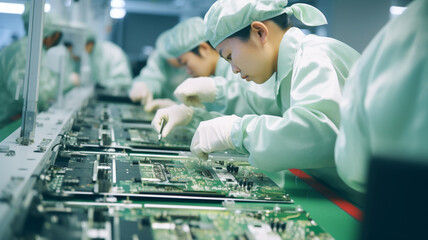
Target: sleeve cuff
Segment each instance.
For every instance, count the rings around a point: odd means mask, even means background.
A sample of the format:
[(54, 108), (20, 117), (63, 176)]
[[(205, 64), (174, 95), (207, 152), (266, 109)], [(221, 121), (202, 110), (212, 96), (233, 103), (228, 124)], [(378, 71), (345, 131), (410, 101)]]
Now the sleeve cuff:
[(140, 80), (145, 83), (147, 87), (152, 93), (154, 98), (160, 98), (162, 97), (162, 93), (159, 89), (159, 85), (160, 84), (156, 83), (150, 81)]
[(227, 80), (225, 78), (221, 77), (217, 77), (213, 78), (215, 83), (216, 91), (215, 102), (223, 101), (225, 97), (225, 87), (227, 83)]
[[(249, 153), (245, 148), (243, 145), (243, 131), (241, 130), (242, 128), (242, 118), (238, 118), (234, 123), (231, 132), (231, 139), (236, 151), (243, 154), (249, 154)], [(251, 159), (251, 155), (250, 158), (248, 159)]]

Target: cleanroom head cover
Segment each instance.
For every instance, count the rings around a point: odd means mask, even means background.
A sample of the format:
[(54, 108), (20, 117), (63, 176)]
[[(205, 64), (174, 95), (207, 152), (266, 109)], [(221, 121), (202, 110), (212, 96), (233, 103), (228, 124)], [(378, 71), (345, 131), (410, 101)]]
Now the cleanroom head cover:
[(206, 14), (204, 20), (206, 27), (206, 36), (208, 40), (215, 47), (224, 40), (233, 34), (246, 27), (255, 21), (264, 21), (283, 14), (286, 13), (291, 16), (295, 16), (299, 20), (306, 25), (311, 26), (319, 26), (327, 23), (324, 15), (316, 8), (306, 4), (295, 4), (287, 8), (288, 0), (219, 0), (214, 3)]
[(171, 29), (167, 31), (165, 41), (165, 48), (168, 53), (174, 57), (178, 57), (183, 54), (191, 50), (196, 47), (201, 43), (206, 41), (205, 31), (205, 27), (203, 19), (199, 17), (192, 17), (178, 24)]

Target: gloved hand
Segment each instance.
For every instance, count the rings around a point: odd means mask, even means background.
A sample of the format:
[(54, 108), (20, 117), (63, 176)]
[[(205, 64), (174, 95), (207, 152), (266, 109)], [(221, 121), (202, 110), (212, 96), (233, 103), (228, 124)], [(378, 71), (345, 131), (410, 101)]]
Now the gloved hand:
[(204, 160), (208, 160), (208, 153), (218, 151), (229, 149), (235, 149), (231, 139), (231, 131), (234, 123), (240, 118), (235, 115), (227, 116), (220, 117), (206, 121), (201, 122), (194, 135), (192, 141), (190, 149), (197, 157)]
[(174, 95), (182, 102), (186, 105), (190, 106), (203, 107), (202, 102), (214, 102), (216, 95), (216, 91), (217, 91), (214, 78), (208, 77), (199, 77), (197, 78), (189, 78), (184, 81), (178, 86), (174, 92)]
[(160, 133), (161, 127), (161, 122), (163, 118), (166, 123), (165, 123), (162, 134), (162, 137), (166, 137), (170, 133), (173, 128), (177, 126), (181, 126), (189, 124), (192, 119), (194, 113), (193, 109), (182, 104), (178, 105), (174, 105), (166, 108), (159, 109), (156, 113), (151, 123), (154, 127), (158, 133)]
[(168, 107), (176, 104), (175, 102), (169, 99), (155, 99), (144, 105), (144, 110), (147, 112), (152, 112), (159, 109)]
[(142, 106), (143, 105), (146, 104), (152, 100), (153, 99), (153, 95), (152, 93), (144, 82), (138, 81), (136, 82), (134, 82), (134, 83), (129, 94), (130, 99), (134, 102), (141, 101)]
[(80, 85), (80, 78), (79, 74), (75, 73), (77, 72), (72, 72), (69, 77), (71, 82), (72, 82), (73, 86), (77, 86)]

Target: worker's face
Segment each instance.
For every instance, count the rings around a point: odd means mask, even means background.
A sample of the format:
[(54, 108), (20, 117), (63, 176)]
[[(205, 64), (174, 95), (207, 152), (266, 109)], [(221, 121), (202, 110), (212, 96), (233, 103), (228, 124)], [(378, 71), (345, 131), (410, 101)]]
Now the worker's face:
[(258, 42), (257, 38), (254, 39), (251, 32), (250, 38), (246, 42), (236, 37), (226, 39), (217, 46), (216, 49), (220, 54), (220, 56), (227, 60), (231, 65), (234, 73), (240, 73), (241, 77), (242, 78), (248, 81), (252, 81), (258, 84), (262, 84), (270, 78), (274, 72), (271, 60), (269, 56), (270, 52), (266, 51)]
[(205, 41), (198, 46), (198, 50), (199, 54), (197, 54), (191, 51), (187, 52), (183, 54), (179, 57), (179, 61), (185, 66), (186, 66), (188, 74), (193, 77), (207, 77), (215, 74), (216, 67), (219, 56), (217, 52), (208, 44)]
[(43, 39), (43, 43), (46, 49), (48, 49), (57, 45), (60, 41), (62, 37), (62, 33), (60, 32), (55, 32), (55, 33)]
[(178, 59), (176, 58), (168, 58), (167, 60), (168, 64), (169, 64), (174, 67), (177, 68), (183, 67), (182, 66)]
[(180, 63), (181, 63), (186, 67), (187, 71), (188, 74), (193, 77), (206, 77), (211, 75), (209, 63), (206, 59), (192, 52), (186, 52), (179, 57)]
[(85, 47), (86, 52), (90, 54), (92, 53), (94, 47), (94, 43), (90, 42), (86, 44)]

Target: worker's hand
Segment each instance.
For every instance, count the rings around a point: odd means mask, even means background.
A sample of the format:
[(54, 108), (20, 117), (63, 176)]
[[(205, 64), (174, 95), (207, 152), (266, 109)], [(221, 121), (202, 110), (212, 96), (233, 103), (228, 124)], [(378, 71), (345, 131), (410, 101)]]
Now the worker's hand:
[(153, 112), (159, 109), (168, 107), (176, 104), (175, 102), (169, 99), (156, 99), (154, 100), (153, 100), (144, 105), (144, 110), (147, 112)]
[(174, 93), (178, 100), (182, 101), (186, 105), (190, 106), (203, 107), (202, 102), (214, 102), (216, 95), (216, 91), (217, 91), (214, 79), (209, 77), (200, 77), (196, 78), (188, 78), (177, 87)]
[(138, 82), (134, 82), (134, 83), (129, 94), (130, 99), (134, 102), (136, 102), (140, 101), (142, 105), (146, 104), (152, 100), (153, 99), (153, 95), (145, 83), (140, 81), (136, 81)]
[(160, 133), (162, 119), (164, 119), (166, 123), (165, 123), (162, 134), (162, 137), (166, 137), (171, 131), (174, 127), (179, 126), (183, 126), (189, 124), (192, 119), (193, 115), (193, 109), (182, 104), (180, 105), (175, 105), (165, 108), (160, 109), (156, 112), (155, 116), (152, 121), (152, 124), (158, 133)]
[(229, 149), (234, 149), (235, 147), (232, 142), (231, 137), (231, 132), (234, 122), (240, 118), (235, 115), (227, 116), (220, 117), (206, 121), (201, 122), (194, 135), (192, 141), (190, 149), (197, 157), (204, 160), (208, 160), (208, 153)]
[(73, 86), (77, 86), (80, 85), (80, 77), (78, 73), (74, 72), (73, 71), (70, 75), (70, 81), (72, 82)]

